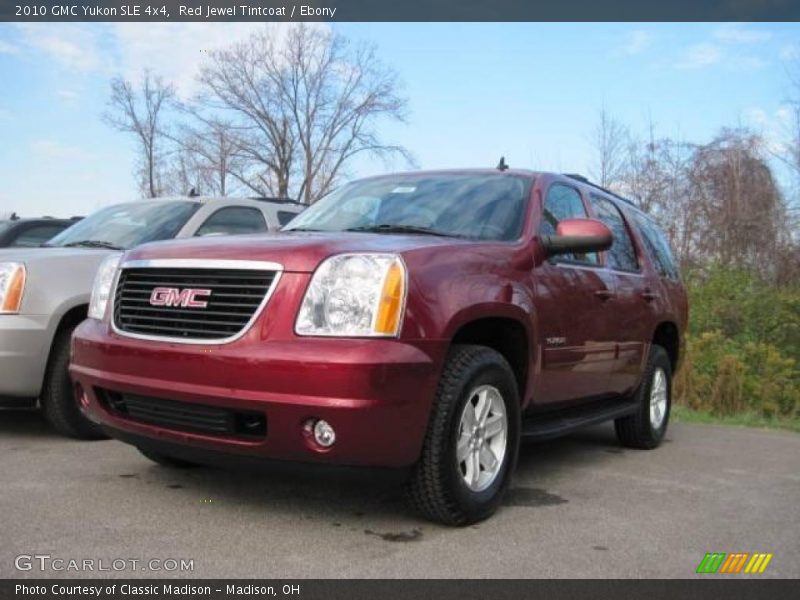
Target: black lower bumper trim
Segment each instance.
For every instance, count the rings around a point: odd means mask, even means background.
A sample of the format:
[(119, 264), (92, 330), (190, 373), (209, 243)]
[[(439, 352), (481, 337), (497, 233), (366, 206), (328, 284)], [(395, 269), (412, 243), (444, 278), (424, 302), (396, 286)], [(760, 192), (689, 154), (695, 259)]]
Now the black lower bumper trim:
[(157, 439), (128, 432), (105, 425), (100, 425), (106, 434), (121, 441), (149, 451), (158, 453), (190, 463), (218, 468), (252, 472), (306, 474), (316, 476), (329, 476), (333, 478), (362, 478), (366, 476), (382, 479), (405, 479), (411, 468), (359, 466), (272, 459), (259, 456), (231, 453), (188, 445), (167, 440)]

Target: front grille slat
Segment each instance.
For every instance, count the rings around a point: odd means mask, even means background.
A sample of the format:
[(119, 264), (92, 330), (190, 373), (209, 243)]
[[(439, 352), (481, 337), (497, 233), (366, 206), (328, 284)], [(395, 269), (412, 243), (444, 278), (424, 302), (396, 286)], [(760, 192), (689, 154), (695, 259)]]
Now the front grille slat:
[(255, 440), (266, 437), (266, 418), (264, 414), (252, 411), (240, 411), (222, 407), (156, 398), (95, 388), (97, 396), (104, 407), (117, 417), (136, 422), (180, 431)]
[[(129, 299), (135, 300), (140, 299), (149, 303), (149, 298), (152, 292), (152, 288), (148, 289), (137, 290), (128, 288), (125, 293)], [(215, 298), (237, 298), (244, 299), (248, 303), (263, 298), (263, 294), (240, 294), (219, 293), (215, 294)], [(141, 296), (131, 296), (131, 294), (141, 294)]]
[[(118, 332), (184, 341), (218, 341), (233, 337), (243, 332), (258, 310), (275, 281), (278, 272), (269, 270), (159, 267), (122, 267), (114, 297), (114, 324)], [(208, 294), (201, 294), (197, 297), (205, 306), (184, 305), (181, 301), (183, 290), (209, 290)], [(166, 288), (173, 292), (169, 297), (169, 306), (153, 304), (151, 300), (154, 288)]]
[[(199, 315), (195, 317), (181, 316), (173, 316), (165, 317), (159, 316), (145, 315), (143, 316), (126, 316), (125, 320), (153, 322), (156, 324), (159, 322), (174, 323), (178, 324), (183, 323), (194, 325), (198, 324), (209, 325), (236, 326), (236, 322), (213, 320), (206, 318), (206, 315)], [(234, 317), (240, 317), (243, 315), (239, 314)]]
[[(127, 280), (127, 286), (138, 286), (144, 288), (149, 291), (154, 287), (159, 287), (164, 286), (169, 283), (175, 283), (179, 282), (183, 285), (203, 285), (204, 282), (200, 281), (180, 281), (176, 279), (172, 281), (135, 281)], [(215, 289), (222, 289), (227, 288), (238, 289), (242, 289), (242, 284), (226, 284), (214, 283)], [(261, 284), (245, 284), (256, 289), (261, 288), (265, 290), (268, 286)]]
[[(137, 272), (130, 272), (130, 276), (132, 280), (137, 280), (143, 278), (151, 279), (155, 278), (171, 280), (180, 279), (190, 280), (195, 279), (195, 275), (184, 273), (174, 273), (179, 269), (156, 268), (147, 268), (147, 273)], [(219, 280), (232, 279), (238, 281), (242, 280), (242, 274), (244, 270), (236, 270), (232, 272), (228, 272), (220, 270), (214, 270), (214, 278)], [(257, 280), (261, 278), (257, 276), (250, 279)], [(191, 268), (187, 270), (197, 271), (198, 269)], [(255, 271), (247, 271), (252, 274)]]
[[(144, 306), (142, 305), (130, 304), (124, 301), (121, 308), (126, 309), (131, 309), (140, 313), (152, 313), (156, 315), (163, 314), (161, 310), (157, 308), (153, 308), (148, 305)], [(216, 311), (204, 310), (202, 315), (217, 316), (227, 316), (238, 317), (246, 313), (249, 317), (249, 306), (238, 306), (246, 312), (224, 311)], [(190, 309), (175, 309), (172, 313), (179, 315), (196, 316), (197, 311)]]

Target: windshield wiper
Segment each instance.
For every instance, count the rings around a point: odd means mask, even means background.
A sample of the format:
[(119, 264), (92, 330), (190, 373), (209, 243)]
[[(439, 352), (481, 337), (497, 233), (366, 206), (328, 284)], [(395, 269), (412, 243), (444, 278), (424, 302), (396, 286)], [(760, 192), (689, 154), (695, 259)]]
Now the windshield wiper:
[(380, 233), (400, 233), (419, 234), (458, 238), (463, 237), (456, 234), (443, 232), (426, 227), (400, 224), (379, 224), (377, 225), (362, 226), (345, 229), (345, 231)]
[(82, 240), (78, 241), (72, 242), (64, 244), (64, 247), (79, 247), (102, 248), (110, 249), (115, 250), (123, 250), (124, 248), (120, 246), (114, 244), (110, 242), (99, 240)]
[(311, 228), (307, 228), (297, 227), (298, 228), (285, 229), (281, 229), (282, 232), (322, 232), (325, 230)]

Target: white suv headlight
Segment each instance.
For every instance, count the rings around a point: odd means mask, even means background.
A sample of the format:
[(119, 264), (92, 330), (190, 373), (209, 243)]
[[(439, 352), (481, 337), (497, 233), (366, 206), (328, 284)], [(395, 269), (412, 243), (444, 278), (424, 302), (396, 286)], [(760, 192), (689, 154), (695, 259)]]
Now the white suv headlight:
[(0, 314), (18, 313), (20, 309), (26, 281), (26, 270), (24, 264), (15, 262), (0, 262)]
[(99, 268), (94, 281), (88, 313), (88, 317), (92, 319), (103, 320), (105, 314), (115, 277), (117, 268), (121, 258), (121, 254), (112, 254), (104, 259)]
[(391, 337), (399, 335), (405, 303), (407, 280), (405, 265), (398, 255), (390, 254), (343, 254), (328, 258), (319, 266), (314, 274), (299, 311), (295, 329), (298, 335), (314, 336), (371, 337)]

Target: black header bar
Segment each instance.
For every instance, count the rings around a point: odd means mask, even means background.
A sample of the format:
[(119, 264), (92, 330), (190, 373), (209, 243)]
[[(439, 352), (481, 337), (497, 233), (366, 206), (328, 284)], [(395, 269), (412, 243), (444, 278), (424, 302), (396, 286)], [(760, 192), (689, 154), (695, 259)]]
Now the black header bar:
[(509, 22), (513, 21), (528, 22), (616, 22), (717, 21), (722, 22), (745, 21), (800, 21), (800, 3), (796, 0), (321, 0), (286, 1), (276, 0), (96, 0), (0, 0), (0, 21), (117, 21), (121, 22), (186, 21), (208, 22), (239, 21), (407, 22)]
[(0, 580), (0, 600), (76, 600), (80, 598), (107, 600), (171, 600), (175, 599), (222, 600), (248, 599), (311, 600), (418, 600), (423, 597), (441, 600), (511, 600), (544, 598), (548, 600), (570, 599), (645, 598), (649, 600), (691, 600), (704, 598), (734, 600), (770, 599), (777, 600), (796, 598), (797, 582), (789, 580), (770, 580), (732, 576), (726, 579), (697, 578), (690, 580), (333, 580), (275, 579), (215, 580), (80, 579), (60, 580), (44, 579)]

